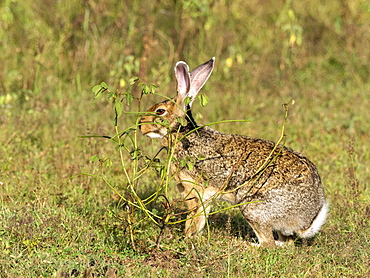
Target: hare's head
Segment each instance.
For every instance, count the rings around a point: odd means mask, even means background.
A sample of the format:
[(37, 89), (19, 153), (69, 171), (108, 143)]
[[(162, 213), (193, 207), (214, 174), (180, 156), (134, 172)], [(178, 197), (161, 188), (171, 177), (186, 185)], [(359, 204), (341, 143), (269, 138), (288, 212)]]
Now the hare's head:
[(184, 120), (189, 121), (193, 121), (191, 117), (190, 109), (196, 96), (209, 77), (213, 69), (215, 57), (199, 66), (189, 73), (189, 67), (184, 61), (178, 61), (174, 69), (177, 82), (177, 95), (174, 99), (166, 100), (151, 107), (146, 115), (141, 118), (141, 123), (140, 128), (143, 134), (152, 138), (163, 138), (170, 132), (177, 129)]

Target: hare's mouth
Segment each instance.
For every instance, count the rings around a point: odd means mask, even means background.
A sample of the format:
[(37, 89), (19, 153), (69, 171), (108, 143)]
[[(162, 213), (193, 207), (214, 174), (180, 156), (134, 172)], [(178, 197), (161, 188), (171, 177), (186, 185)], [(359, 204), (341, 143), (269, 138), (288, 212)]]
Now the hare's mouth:
[(166, 136), (167, 134), (167, 129), (160, 126), (155, 125), (151, 124), (154, 122), (144, 121), (142, 120), (139, 126), (139, 128), (143, 135), (148, 137), (151, 138), (162, 138)]
[(164, 135), (157, 133), (153, 132), (149, 132), (143, 135), (150, 137), (151, 138), (163, 138), (164, 136)]

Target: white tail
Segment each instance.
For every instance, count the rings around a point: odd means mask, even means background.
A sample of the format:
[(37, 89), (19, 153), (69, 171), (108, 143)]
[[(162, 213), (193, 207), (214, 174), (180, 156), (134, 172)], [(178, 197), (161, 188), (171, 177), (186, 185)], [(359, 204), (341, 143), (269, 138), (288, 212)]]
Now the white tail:
[(325, 222), (326, 221), (329, 209), (329, 205), (328, 202), (325, 202), (314, 220), (311, 225), (308, 229), (297, 232), (298, 236), (302, 238), (310, 238), (320, 231), (320, 229)]

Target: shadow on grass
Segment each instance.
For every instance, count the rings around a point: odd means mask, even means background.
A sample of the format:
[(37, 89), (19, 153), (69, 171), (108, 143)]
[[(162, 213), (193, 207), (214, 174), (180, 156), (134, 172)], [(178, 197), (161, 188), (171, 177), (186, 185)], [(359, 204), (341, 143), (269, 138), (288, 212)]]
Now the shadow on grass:
[[(247, 242), (258, 243), (258, 240), (253, 230), (237, 208), (229, 211), (217, 213), (209, 216), (208, 219), (209, 226), (211, 233), (218, 234), (227, 237), (229, 236), (239, 238)], [(179, 203), (174, 202), (170, 205), (174, 206), (170, 212), (178, 215), (170, 221), (184, 221), (166, 227), (165, 238), (170, 241), (175, 239), (184, 238), (183, 232), (185, 227), (185, 220), (187, 216), (185, 213), (185, 208)], [(141, 235), (137, 239), (141, 246), (147, 245), (143, 242), (150, 240), (153, 245), (161, 231), (161, 227), (148, 220), (149, 221), (143, 221), (140, 225)], [(156, 215), (160, 216), (164, 218), (167, 212), (168, 206), (166, 199), (160, 197), (146, 206), (149, 211), (155, 211)], [(127, 233), (127, 222), (115, 227), (112, 231), (116, 244), (122, 244), (122, 238), (123, 234)], [(315, 237), (308, 239), (302, 239), (294, 236), (294, 243), (296, 247), (310, 246), (314, 245)], [(117, 200), (110, 205), (118, 208), (119, 211), (127, 211), (127, 203)], [(147, 190), (141, 193), (139, 197), (144, 200), (153, 194), (151, 190)], [(137, 211), (138, 214), (136, 219), (137, 221), (144, 218), (145, 216), (143, 212)], [(278, 237), (277, 234), (274, 231), (274, 237), (277, 241)]]

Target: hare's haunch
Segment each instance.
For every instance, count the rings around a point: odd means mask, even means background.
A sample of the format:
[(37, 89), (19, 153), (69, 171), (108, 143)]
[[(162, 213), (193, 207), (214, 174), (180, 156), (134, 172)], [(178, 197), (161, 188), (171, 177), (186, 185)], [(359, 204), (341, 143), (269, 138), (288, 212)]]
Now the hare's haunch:
[[(194, 99), (209, 77), (214, 68), (214, 58), (190, 72), (187, 63), (180, 61), (175, 65), (175, 74), (177, 81), (177, 95), (174, 99), (161, 102), (151, 107), (146, 115), (142, 117), (140, 128), (143, 134), (152, 138), (162, 138), (162, 145), (174, 147), (174, 160), (172, 166), (172, 170), (178, 182), (178, 187), (189, 210), (193, 209), (185, 226), (185, 232), (187, 236), (192, 236), (202, 231), (208, 214), (211, 208), (211, 200), (215, 198), (227, 201), (233, 204), (238, 204), (243, 215), (253, 229), (257, 236), (260, 244), (269, 246), (291, 241), (293, 235), (303, 238), (313, 237), (320, 229), (326, 219), (328, 211), (328, 204), (325, 199), (320, 177), (314, 164), (304, 156), (286, 147), (276, 145), (272, 142), (240, 135), (222, 133), (207, 126), (198, 126), (192, 117), (191, 108)], [(192, 160), (193, 167), (183, 166), (182, 160)], [(274, 240), (273, 231), (278, 233), (278, 241)]]

